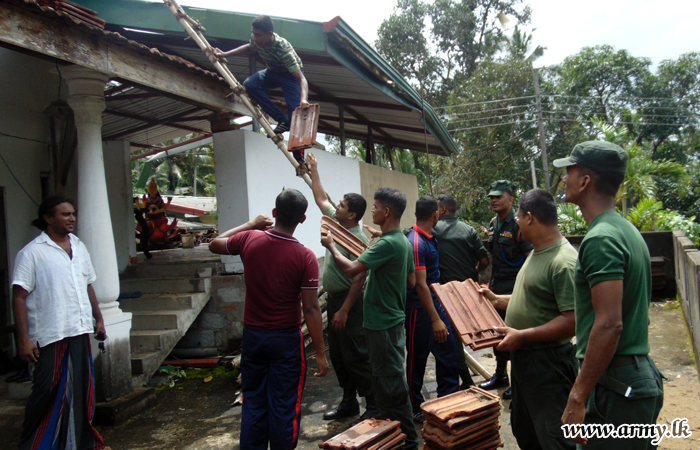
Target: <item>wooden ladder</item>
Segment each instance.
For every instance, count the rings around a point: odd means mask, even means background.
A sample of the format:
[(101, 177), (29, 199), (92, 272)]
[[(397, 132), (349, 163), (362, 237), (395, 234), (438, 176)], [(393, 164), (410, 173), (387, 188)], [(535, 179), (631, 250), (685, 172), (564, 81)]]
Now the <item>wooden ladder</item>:
[(304, 179), (308, 186), (312, 188), (312, 181), (305, 166), (301, 165), (296, 161), (284, 142), (282, 134), (275, 134), (272, 127), (259, 106), (254, 106), (247, 94), (245, 88), (233, 75), (226, 65), (214, 55), (214, 49), (203, 35), (206, 31), (200, 22), (187, 15), (176, 0), (162, 0), (185, 29), (190, 37), (194, 40), (220, 74), (232, 89), (233, 94), (237, 95), (252, 117), (258, 121), (265, 131), (267, 135), (277, 146), (294, 167), (298, 176)]

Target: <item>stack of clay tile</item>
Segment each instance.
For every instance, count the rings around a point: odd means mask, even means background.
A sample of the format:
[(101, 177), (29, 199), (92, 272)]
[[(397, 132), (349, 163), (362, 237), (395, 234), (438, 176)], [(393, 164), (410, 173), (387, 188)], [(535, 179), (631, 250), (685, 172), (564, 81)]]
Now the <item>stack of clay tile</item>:
[(331, 230), (334, 241), (336, 243), (356, 257), (359, 257), (368, 247), (368, 246), (344, 227), (327, 216), (323, 216), (321, 229), (324, 232)]
[(499, 326), (505, 326), (504, 322), (488, 299), (479, 292), (479, 287), (471, 278), (463, 282), (452, 281), (443, 285), (434, 282), (431, 286), (447, 313), (463, 342), (475, 350), (496, 346), (504, 337), (495, 332), (494, 327)]
[(475, 387), (423, 403), (421, 407), (426, 419), (422, 433), (426, 450), (457, 450), (461, 449), (478, 450), (488, 450), (495, 449), (504, 445), (500, 438), (499, 430), (500, 400), (498, 396)]
[(97, 17), (98, 13), (90, 9), (67, 0), (40, 0), (40, 4), (47, 6), (57, 11), (65, 14), (79, 21), (81, 21), (97, 27), (104, 30), (105, 21)]
[(325, 442), (319, 445), (319, 448), (330, 450), (391, 450), (401, 448), (405, 442), (406, 435), (400, 432), (400, 422), (396, 421), (368, 419), (337, 435)]

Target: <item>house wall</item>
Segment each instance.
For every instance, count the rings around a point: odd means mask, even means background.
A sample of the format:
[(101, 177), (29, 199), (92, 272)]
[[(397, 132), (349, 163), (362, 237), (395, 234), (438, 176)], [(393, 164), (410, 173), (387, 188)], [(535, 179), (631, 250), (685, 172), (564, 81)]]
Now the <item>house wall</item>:
[[(263, 135), (249, 131), (237, 130), (214, 134), (214, 151), (217, 187), (218, 224), (221, 232), (243, 223), (260, 214), (271, 216), (276, 196), (285, 188), (294, 188), (302, 192), (309, 202), (306, 221), (297, 228), (295, 236), (300, 242), (316, 253), (322, 271), (325, 250), (320, 244), (320, 222), (322, 214), (315, 203), (310, 189), (301, 178), (296, 177), (292, 168), (273, 143)], [(223, 273), (212, 278), (212, 297), (195, 322), (178, 344), (177, 348), (183, 351), (182, 356), (197, 354), (198, 349), (207, 349), (215, 353), (234, 350), (242, 336), (245, 293), (242, 265), (238, 257), (222, 256)], [(374, 190), (382, 186), (391, 186), (407, 193), (408, 205), (401, 225), (407, 227), (414, 223), (414, 209), (418, 194), (416, 177), (391, 171), (328, 152), (311, 149), (319, 162), (319, 169), (324, 188), (336, 203), (345, 193), (360, 192), (368, 201), (368, 207), (364, 217), (371, 225), (371, 208)]]
[[(6, 187), (7, 229), (9, 265), (12, 271), (16, 255), (23, 246), (38, 235), (39, 231), (29, 224), (36, 217), (38, 206), (42, 199), (41, 182), (41, 174), (50, 172), (50, 157), (49, 148), (50, 136), (49, 117), (42, 112), (58, 97), (59, 87), (59, 76), (49, 72), (55, 67), (52, 63), (4, 48), (0, 48), (0, 92), (0, 134), (0, 154), (5, 161), (0, 161), (0, 186)], [(65, 82), (61, 88), (61, 96), (65, 99), (67, 92)], [(32, 140), (19, 139), (3, 135), (13, 135)]]
[[(302, 179), (296, 176), (293, 168), (277, 147), (264, 135), (243, 129), (214, 134), (214, 151), (217, 186), (218, 223), (220, 231), (224, 231), (247, 221), (262, 213), (271, 216), (276, 196), (285, 188), (294, 188), (303, 193), (309, 202), (306, 221), (298, 226), (294, 236), (319, 257), (325, 255), (325, 250), (320, 243), (320, 222), (322, 214), (315, 203), (310, 189)], [(320, 150), (312, 150), (319, 162), (319, 169), (324, 187), (336, 203), (347, 192), (361, 192), (361, 175), (358, 161)], [(241, 270), (240, 265), (229, 264), (237, 259), (227, 257), (223, 261), (234, 270)]]
[(381, 187), (389, 187), (400, 190), (406, 194), (407, 200), (407, 205), (401, 219), (401, 229), (411, 227), (415, 222), (415, 205), (419, 197), (417, 179), (414, 175), (410, 175), (361, 162), (359, 163), (361, 179), (361, 192), (368, 202), (368, 210), (365, 216), (366, 224), (372, 225), (372, 219), (370, 211), (373, 202), (374, 192)]

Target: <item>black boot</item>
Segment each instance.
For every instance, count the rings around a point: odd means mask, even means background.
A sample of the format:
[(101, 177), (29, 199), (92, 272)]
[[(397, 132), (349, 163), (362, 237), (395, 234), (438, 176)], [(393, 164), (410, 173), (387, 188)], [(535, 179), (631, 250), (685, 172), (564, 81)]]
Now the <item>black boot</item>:
[(509, 387), (509, 379), (507, 375), (508, 374), (496, 372), (491, 378), (491, 379), (487, 381), (480, 384), (479, 385), (480, 388), (486, 390), (492, 390), (497, 389), (501, 387)]
[(374, 418), (375, 419), (381, 419), (379, 411), (376, 406), (374, 395), (365, 395), (366, 409), (364, 413), (357, 419), (350, 423), (350, 427), (354, 426), (365, 420)]
[(512, 387), (510, 387), (505, 391), (503, 392), (502, 397), (505, 400), (511, 400), (512, 398)]
[(355, 390), (353, 389), (344, 389), (343, 398), (340, 404), (335, 408), (323, 414), (323, 420), (336, 420), (359, 414), (359, 404), (357, 400)]

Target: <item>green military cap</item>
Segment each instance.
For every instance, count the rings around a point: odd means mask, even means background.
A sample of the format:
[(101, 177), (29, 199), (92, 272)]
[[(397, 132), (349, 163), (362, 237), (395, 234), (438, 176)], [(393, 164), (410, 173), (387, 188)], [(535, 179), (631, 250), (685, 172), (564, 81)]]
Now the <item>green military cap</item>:
[(628, 155), (626, 151), (618, 145), (604, 141), (589, 141), (578, 144), (574, 147), (569, 157), (555, 160), (552, 164), (557, 168), (577, 165), (591, 169), (596, 171), (605, 172), (626, 173), (628, 159)]
[(510, 181), (506, 180), (497, 180), (490, 185), (490, 191), (488, 194), (489, 197), (494, 196), (500, 196), (504, 193), (507, 192), (513, 195), (512, 185)]

